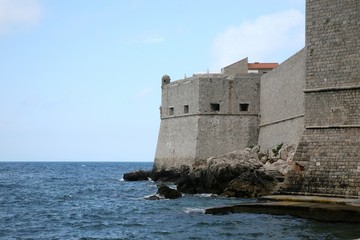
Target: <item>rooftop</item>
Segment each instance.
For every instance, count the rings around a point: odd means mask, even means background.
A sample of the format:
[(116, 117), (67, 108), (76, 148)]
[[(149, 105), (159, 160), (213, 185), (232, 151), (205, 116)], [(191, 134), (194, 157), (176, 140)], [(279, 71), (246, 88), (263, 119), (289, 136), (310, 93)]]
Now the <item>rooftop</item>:
[(252, 63), (248, 63), (248, 69), (250, 70), (267, 69), (273, 69), (275, 68), (280, 64), (276, 63), (263, 63), (256, 62)]

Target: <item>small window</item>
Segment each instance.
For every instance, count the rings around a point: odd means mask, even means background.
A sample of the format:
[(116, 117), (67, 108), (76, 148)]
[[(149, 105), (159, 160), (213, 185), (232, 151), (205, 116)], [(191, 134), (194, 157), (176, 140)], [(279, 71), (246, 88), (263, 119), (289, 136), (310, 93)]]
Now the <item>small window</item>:
[(218, 103), (211, 103), (210, 105), (210, 109), (212, 112), (216, 112), (220, 111), (220, 104)]
[(248, 111), (249, 105), (249, 103), (240, 103), (240, 111), (242, 112), (244, 112)]
[(174, 107), (170, 107), (169, 109), (169, 113), (170, 117), (172, 115), (174, 115)]
[(189, 112), (189, 105), (184, 105), (184, 114), (190, 113)]

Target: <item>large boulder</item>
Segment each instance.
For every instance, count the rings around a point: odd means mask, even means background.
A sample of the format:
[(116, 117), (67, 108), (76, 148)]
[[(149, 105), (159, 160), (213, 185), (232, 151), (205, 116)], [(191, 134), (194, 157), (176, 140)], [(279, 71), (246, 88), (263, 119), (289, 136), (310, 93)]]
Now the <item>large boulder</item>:
[[(282, 144), (277, 146), (281, 146), (281, 148), (276, 148), (276, 146), (273, 150), (269, 150), (269, 158), (270, 160), (265, 162), (264, 167), (266, 170), (271, 171), (277, 171), (283, 175), (283, 176), (287, 176), (288, 172), (293, 170), (295, 162), (293, 162), (293, 158), (295, 154), (296, 150), (296, 146), (291, 144), (289, 145)], [(271, 158), (271, 154), (270, 153), (274, 151), (274, 149), (278, 151), (278, 157), (276, 158)]]
[(229, 197), (254, 198), (258, 197), (271, 194), (276, 186), (277, 183), (271, 175), (265, 171), (264, 172), (264, 168), (260, 168), (253, 171), (248, 171), (244, 172), (237, 177), (228, 184), (222, 195)]
[(248, 148), (246, 149), (232, 152), (221, 156), (208, 159), (206, 164), (196, 167), (180, 180), (177, 186), (178, 190), (185, 193), (211, 193), (234, 197), (256, 197), (269, 194), (273, 190), (276, 185), (277, 181), (263, 166), (263, 164), (259, 161), (257, 151)]
[(164, 198), (169, 199), (176, 199), (182, 197), (182, 193), (175, 189), (173, 189), (165, 185), (160, 185), (158, 188), (157, 194), (164, 197)]
[(126, 173), (123, 175), (123, 179), (126, 181), (147, 181), (149, 179), (150, 175), (150, 171), (139, 170), (137, 171)]

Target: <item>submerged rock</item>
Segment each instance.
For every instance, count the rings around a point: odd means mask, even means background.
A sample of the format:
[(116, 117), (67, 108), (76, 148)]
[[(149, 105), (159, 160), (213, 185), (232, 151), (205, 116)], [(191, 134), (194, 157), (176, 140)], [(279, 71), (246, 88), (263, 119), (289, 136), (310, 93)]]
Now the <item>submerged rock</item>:
[(163, 198), (157, 195), (152, 195), (150, 196), (146, 196), (145, 199), (148, 200), (159, 200)]

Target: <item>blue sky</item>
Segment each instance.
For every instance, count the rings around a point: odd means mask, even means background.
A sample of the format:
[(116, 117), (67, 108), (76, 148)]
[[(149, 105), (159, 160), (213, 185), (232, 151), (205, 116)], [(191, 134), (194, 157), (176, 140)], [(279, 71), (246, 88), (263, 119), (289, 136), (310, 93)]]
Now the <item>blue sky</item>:
[(305, 0), (253, 0), (249, 1), (227, 0), (218, 1), (208, 0), (70, 0), (0, 0), (0, 161), (38, 160), (43, 161), (153, 161), (160, 122), (159, 114), (161, 77), (166, 73), (174, 80), (200, 72), (218, 72), (226, 65), (246, 57), (252, 62), (259, 61), (277, 62), (281, 63), (305, 45)]

